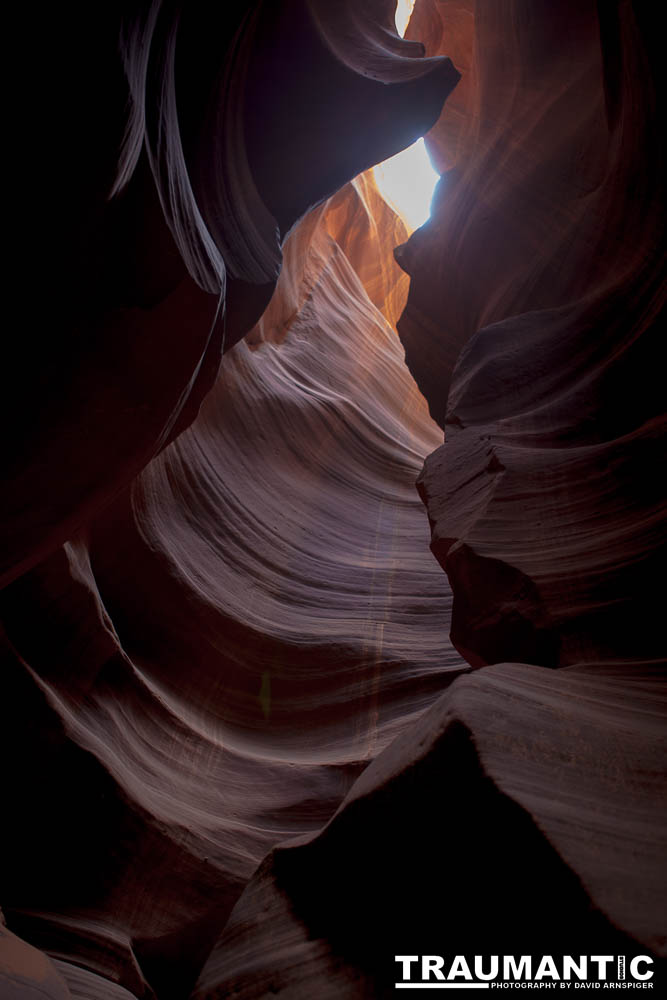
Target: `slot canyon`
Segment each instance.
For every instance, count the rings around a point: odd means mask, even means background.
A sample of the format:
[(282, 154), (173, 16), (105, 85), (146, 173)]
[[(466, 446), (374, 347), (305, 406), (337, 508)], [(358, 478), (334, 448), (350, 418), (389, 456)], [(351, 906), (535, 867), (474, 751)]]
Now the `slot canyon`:
[[(665, 561), (665, 389), (660, 347), (665, 325), (665, 152), (660, 5), (634, 0), (417, 0), (404, 37), (398, 34), (392, 0), (105, 0), (14, 11), (10, 37), (25, 59), (11, 96), (8, 250), (14, 318), (5, 335), (1, 686), (3, 780), (0, 897), (0, 1000), (357, 1000), (395, 996), (398, 955), (643, 955), (658, 986), (667, 953), (665, 644), (662, 626)], [(373, 169), (422, 137), (439, 176), (428, 220), (413, 232), (379, 189)]]

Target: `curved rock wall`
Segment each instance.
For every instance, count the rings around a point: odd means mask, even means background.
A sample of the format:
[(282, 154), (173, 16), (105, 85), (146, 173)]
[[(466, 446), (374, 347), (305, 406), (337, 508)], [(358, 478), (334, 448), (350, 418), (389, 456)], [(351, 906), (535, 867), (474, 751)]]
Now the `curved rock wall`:
[[(435, 117), (455, 74), (446, 60), (421, 61), (421, 47), (402, 42), (385, 28), (385, 4), (352, 37), (375, 36), (373, 53), (342, 61), (334, 28), (315, 5), (292, 5), (280, 14), (265, 4), (231, 31), (248, 64), (232, 73), (227, 55), (214, 85), (206, 47), (174, 114), (170, 60), (194, 66), (192, 53), (211, 19), (184, 9), (173, 49), (174, 13), (158, 5), (149, 18), (125, 22), (124, 55), (134, 103), (120, 176), (125, 192), (104, 211), (122, 215), (114, 246), (127, 249), (127, 227), (146, 226), (135, 256), (159, 248), (151, 266), (163, 284), (135, 307), (136, 323), (91, 290), (92, 309), (104, 312), (109, 337), (88, 330), (88, 351), (71, 350), (56, 397), (34, 413), (46, 458), (26, 435), (16, 450), (23, 480), (8, 479), (18, 525), (4, 551), (17, 553), (3, 597), (4, 754), (21, 760), (6, 787), (5, 803), (13, 818), (4, 843), (3, 901), (12, 929), (49, 954), (73, 997), (186, 997), (248, 878), (270, 848), (287, 838), (319, 831), (365, 766), (466, 667), (446, 639), (451, 599), (446, 579), (428, 553), (428, 523), (413, 485), (424, 457), (442, 438), (403, 362), (403, 351), (392, 327), (405, 302), (407, 281), (390, 254), (406, 231), (376, 191), (369, 171), (308, 213), (282, 247), (283, 268), (268, 310), (266, 277), (243, 270), (226, 243), (242, 225), (246, 249), (257, 234), (216, 209), (215, 198), (235, 198), (236, 212), (253, 214), (258, 190), (283, 229), (326, 192), (409, 139)], [(280, 67), (289, 56), (293, 84), (301, 93), (313, 69), (313, 34), (318, 36), (317, 72), (328, 81), (298, 127), (300, 165), (278, 163), (284, 145), (268, 69), (261, 89), (253, 80), (262, 59)], [(213, 127), (232, 145), (243, 190), (218, 190), (203, 173), (218, 161), (196, 160), (197, 142)], [(303, 152), (326, 102), (345, 107), (360, 107), (326, 129), (317, 158), (339, 142), (347, 154), (328, 177)], [(233, 127), (210, 118), (244, 85), (246, 160)], [(219, 301), (210, 278), (221, 259), (231, 272), (224, 316), (211, 326)], [(274, 169), (270, 180), (248, 167), (260, 125)], [(166, 74), (162, 124), (141, 118), (154, 112), (150, 73)], [(158, 245), (173, 239), (180, 253), (174, 291)], [(202, 122), (191, 120), (196, 96), (222, 87)], [(60, 476), (25, 503), (20, 489), (45, 481), (60, 460)], [(41, 524), (70, 538), (47, 555)], [(155, 190), (152, 176), (185, 178), (186, 188)], [(378, 118), (376, 137), (359, 133), (361, 115)], [(133, 281), (144, 280), (141, 259), (125, 262)], [(61, 449), (76, 457), (80, 478), (70, 477)], [(194, 190), (198, 239), (186, 226)], [(108, 257), (112, 250), (105, 220), (98, 239)], [(206, 338), (217, 345), (211, 363), (201, 354)], [(304, 204), (281, 206), (294, 187)], [(138, 473), (150, 435), (153, 459)], [(87, 483), (99, 474), (103, 492), (94, 496)], [(169, 423), (157, 439), (152, 415)], [(139, 402), (118, 403), (133, 385)], [(143, 153), (131, 132), (145, 127)], [(220, 348), (230, 349), (218, 373)]]
[[(33, 318), (34, 336), (16, 344), (11, 370), (19, 420), (7, 469), (0, 722), (6, 770), (0, 980), (14, 995), (87, 1000), (393, 996), (396, 953), (644, 953), (664, 955), (664, 650), (654, 578), (661, 570), (663, 433), (658, 346), (664, 307), (662, 228), (664, 168), (657, 90), (657, 33), (646, 5), (418, 0), (409, 34), (427, 46), (395, 37), (390, 4), (288, 0), (280, 4), (202, 4), (102, 5), (83, 50), (73, 44), (76, 11), (40, 25), (44, 55), (35, 72), (63, 109), (60, 199), (34, 182), (36, 216), (63, 239)], [(430, 221), (409, 238), (363, 170), (429, 129), (458, 77), (444, 51), (464, 75), (427, 139), (443, 174)]]
[[(193, 426), (161, 453), (107, 512), (62, 550), (3, 592), (6, 626), (13, 651), (7, 670), (15, 672), (13, 716), (21, 694), (23, 712), (41, 712), (37, 733), (11, 735), (35, 764), (22, 770), (13, 840), (14, 871), (6, 892), (13, 925), (56, 956), (84, 964), (139, 995), (148, 995), (144, 977), (162, 994), (167, 982), (182, 994), (246, 880), (267, 851), (283, 839), (320, 829), (365, 765), (466, 666), (446, 642), (450, 598), (445, 578), (428, 554), (428, 525), (413, 485), (421, 463), (440, 437), (403, 363), (399, 339), (369, 298), (342, 247), (328, 233), (343, 205), (337, 195), (330, 221), (327, 208), (294, 232), (304, 273), (280, 278), (301, 303), (281, 337), (235, 346)], [(37, 817), (60, 801), (55, 762), (45, 767), (43, 735), (50, 727), (77, 793), (63, 802), (51, 846), (34, 844)], [(358, 195), (351, 189), (348, 215), (358, 208)], [(41, 856), (36, 865), (26, 844)]]
[[(7, 418), (13, 428), (5, 463), (1, 579), (5, 583), (46, 557), (117, 495), (161, 448), (191, 423), (217, 375), (221, 355), (253, 327), (270, 299), (280, 268), (280, 239), (302, 215), (364, 169), (400, 149), (434, 122), (458, 75), (447, 58), (423, 58), (423, 46), (401, 40), (389, 28), (391, 3), (381, 0), (359, 18), (354, 4), (342, 6), (333, 21), (323, 0), (218, 4), (130, 0), (97, 4), (95, 12), (42, 13), (35, 23), (17, 23), (15, 33), (33, 38), (34, 99), (59, 110), (33, 126), (29, 106), (16, 141), (23, 155), (12, 187), (22, 211), (6, 239), (15, 249), (14, 296), (26, 305), (23, 329), (9, 340)], [(31, 239), (43, 230), (55, 246), (35, 285)], [(66, 152), (48, 159), (48, 183), (43, 176), (46, 149)]]
[[(446, 109), (432, 136), (435, 149), (452, 148), (452, 169), (443, 176), (433, 219), (400, 250), (400, 260), (412, 275), (408, 305), (399, 325), (408, 363), (447, 434), (447, 445), (428, 461), (420, 484), (433, 526), (433, 550), (449, 574), (456, 596), (452, 636), (458, 647), (475, 665), (512, 659), (555, 665), (602, 658), (653, 659), (665, 653), (653, 582), (662, 562), (662, 491), (654, 472), (664, 457), (664, 406), (655, 361), (664, 320), (664, 144), (658, 123), (657, 62), (650, 19), (640, 4), (599, 11), (597, 4), (560, 4), (557, 13), (533, 4), (461, 5), (422, 3), (412, 30), (429, 29), (434, 53), (442, 42), (434, 24), (454, 24), (445, 42), (470, 70), (468, 85)], [(473, 44), (461, 29), (474, 24)]]
[(449, 576), (454, 595), (452, 640), (477, 672), (459, 679), (363, 773), (332, 820), (317, 836), (293, 841), (271, 853), (245, 890), (200, 976), (195, 996), (394, 996), (395, 954), (650, 954), (656, 976), (665, 974), (665, 650), (656, 586), (664, 570), (664, 487), (655, 471), (664, 464), (664, 419), (658, 346), (664, 325), (664, 134), (659, 125), (657, 28), (643, 5), (423, 2), (418, 4), (409, 32), (426, 39), (429, 55), (447, 50), (464, 76), (427, 141), (443, 174), (431, 218), (395, 255), (411, 277), (408, 303), (398, 325), (409, 365), (446, 435), (446, 443), (427, 459), (419, 484), (432, 526), (432, 549)]

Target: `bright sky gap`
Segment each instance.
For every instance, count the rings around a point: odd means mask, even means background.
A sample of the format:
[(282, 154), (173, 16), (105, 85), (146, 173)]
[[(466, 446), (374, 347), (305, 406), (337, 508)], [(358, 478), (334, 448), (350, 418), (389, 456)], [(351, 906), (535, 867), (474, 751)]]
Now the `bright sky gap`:
[[(412, 145), (374, 168), (375, 181), (384, 198), (403, 220), (410, 233), (420, 227), (429, 217), (432, 197), (439, 175), (432, 165), (422, 137)], [(415, 0), (399, 0), (396, 11), (395, 22), (399, 35), (404, 35)]]
[(398, 0), (395, 15), (395, 23), (398, 34), (403, 37), (415, 4), (415, 0)]

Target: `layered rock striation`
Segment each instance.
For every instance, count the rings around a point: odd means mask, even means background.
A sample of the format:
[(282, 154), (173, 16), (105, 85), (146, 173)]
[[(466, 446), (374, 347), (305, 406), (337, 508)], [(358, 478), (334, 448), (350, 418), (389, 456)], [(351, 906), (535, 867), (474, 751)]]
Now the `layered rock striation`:
[(446, 49), (464, 76), (426, 142), (443, 172), (430, 221), (395, 252), (411, 279), (408, 303), (398, 325), (408, 363), (447, 439), (426, 462), (418, 484), (431, 520), (433, 552), (448, 574), (454, 595), (451, 639), (477, 672), (460, 679), (367, 769), (321, 834), (277, 848), (261, 867), (242, 896), (200, 976), (196, 997), (277, 995), (322, 997), (394, 995), (395, 954), (648, 954), (659, 976), (665, 950), (665, 649), (656, 586), (664, 566), (664, 489), (656, 470), (664, 464), (664, 410), (657, 357), (664, 316), (664, 144), (659, 122), (657, 34), (645, 7), (596, 5), (456, 4), (445, 2), (418, 3), (410, 29), (432, 55)]
[[(406, 144), (433, 122), (458, 75), (446, 59), (423, 59), (423, 47), (396, 38), (386, 3), (367, 13), (297, 3), (211, 10), (208, 5), (130, 5), (121, 23), (105, 11), (74, 68), (87, 71), (89, 91), (67, 106), (73, 133), (96, 98), (108, 115), (68, 149), (77, 171), (91, 170), (90, 187), (79, 190), (76, 172), (49, 210), (68, 235), (50, 280), (70, 273), (55, 302), (48, 350), (17, 349), (13, 377), (26, 409), (6, 472), (2, 730), (5, 760), (15, 760), (5, 788), (2, 901), (11, 931), (47, 954), (31, 983), (12, 978), (12, 988), (84, 998), (187, 997), (251, 872), (277, 842), (320, 830), (366, 765), (467, 666), (446, 639), (451, 597), (446, 580), (428, 554), (428, 528), (413, 480), (440, 436), (408, 371), (392, 324), (403, 308), (407, 282), (390, 255), (406, 232), (362, 170)], [(56, 73), (56, 95), (74, 82)]]

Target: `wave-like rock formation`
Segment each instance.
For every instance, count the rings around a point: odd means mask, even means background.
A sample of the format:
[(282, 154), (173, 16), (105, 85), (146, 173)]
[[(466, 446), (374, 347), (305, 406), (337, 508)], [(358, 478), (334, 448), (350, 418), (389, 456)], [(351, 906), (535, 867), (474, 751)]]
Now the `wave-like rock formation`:
[[(433, 122), (458, 75), (446, 59), (423, 60), (421, 46), (401, 41), (389, 28), (390, 4), (366, 13), (314, 3), (257, 6), (250, 15), (215, 14), (205, 5), (156, 5), (119, 25), (124, 64), (109, 102), (130, 103), (123, 143), (108, 123), (88, 154), (109, 184), (73, 203), (61, 268), (78, 276), (58, 300), (50, 354), (16, 358), (17, 391), (30, 382), (30, 411), (7, 473), (3, 664), (2, 733), (5, 760), (17, 761), (3, 793), (8, 816), (3, 847), (2, 900), (11, 930), (48, 954), (34, 970), (33, 993), (103, 1000), (120, 997), (187, 997), (248, 878), (274, 844), (321, 829), (365, 766), (467, 666), (446, 639), (451, 600), (447, 581), (428, 553), (428, 524), (413, 484), (424, 458), (441, 438), (409, 373), (393, 326), (404, 305), (407, 282), (391, 255), (407, 233), (362, 169), (402, 147)], [(3, 976), (26, 995), (30, 946), (3, 936)], [(112, 60), (111, 17), (82, 59), (99, 88)], [(279, 238), (318, 201), (281, 247)], [(89, 97), (83, 93), (71, 111), (82, 115)]]
[(20, 218), (17, 249), (39, 230), (58, 235), (36, 299), (27, 265), (18, 275), (17, 298), (23, 293), (31, 304), (30, 336), (11, 337), (9, 414), (21, 413), (5, 463), (1, 579), (4, 583), (39, 562), (117, 495), (162, 447), (190, 424), (215, 380), (222, 353), (252, 328), (270, 299), (280, 268), (280, 239), (304, 213), (364, 169), (404, 147), (433, 123), (459, 75), (446, 57), (424, 58), (421, 44), (402, 40), (390, 29), (391, 3), (379, 0), (359, 12), (353, 2), (333, 6), (326, 0), (297, 0), (287, 3), (223, 4), (125, 1), (99, 4), (81, 42), (77, 8), (16, 29), (35, 36), (35, 87), (60, 113), (25, 132), (21, 162), (43, 165), (44, 149), (68, 151), (50, 162), (49, 183), (28, 169), (15, 181), (29, 216)]
[[(233, 348), (194, 425), (150, 464), (114, 505), (62, 550), (4, 591), (6, 626), (15, 654), (5, 667), (14, 680), (8, 741), (24, 758), (12, 835), (13, 872), (6, 886), (14, 926), (58, 956), (86, 963), (140, 996), (146, 991), (138, 966), (158, 992), (166, 980), (184, 989), (248, 877), (274, 843), (322, 827), (363, 767), (466, 666), (445, 641), (451, 601), (445, 579), (428, 556), (428, 526), (413, 484), (421, 463), (440, 437), (403, 363), (399, 340), (367, 296), (343, 249), (323, 225), (306, 223), (290, 240), (302, 246), (301, 304), (280, 344), (268, 339)], [(40, 844), (44, 795), (64, 796), (57, 775), (63, 769), (75, 787), (63, 803), (48, 845)], [(37, 732), (21, 733), (26, 715), (39, 720)], [(348, 291), (342, 310), (339, 289)]]
[[(0, 886), (0, 995), (3, 1000), (178, 1000), (393, 996), (397, 954), (637, 954), (664, 958), (665, 745), (664, 648), (655, 580), (662, 573), (664, 428), (657, 347), (664, 318), (664, 137), (659, 124), (657, 29), (644, 3), (418, 0), (406, 42), (392, 30), (392, 3), (315, 0), (220, 4), (100, 4), (80, 46), (74, 7), (40, 23), (35, 52), (35, 83), (63, 113), (26, 137), (26, 163), (43, 164), (43, 149), (64, 149), (47, 187), (39, 174), (20, 178), (36, 231), (59, 235), (27, 338), (16, 337), (11, 356), (12, 450), (5, 464), (0, 723), (5, 771)], [(430, 221), (411, 236), (381, 198), (367, 169), (432, 127), (427, 141), (442, 174)]]
[(664, 569), (664, 485), (656, 474), (665, 456), (658, 346), (664, 326), (664, 147), (658, 119), (656, 27), (640, 5), (459, 4), (424, 0), (410, 26), (432, 55), (446, 49), (464, 76), (427, 141), (443, 173), (430, 221), (395, 253), (411, 277), (408, 304), (398, 326), (408, 363), (447, 439), (427, 461), (418, 484), (432, 523), (432, 550), (449, 576), (454, 595), (452, 639), (478, 673), (460, 679), (365, 771), (331, 821), (316, 837), (302, 838), (272, 851), (242, 896), (198, 981), (197, 1000), (223, 996), (357, 997), (394, 995), (394, 954), (647, 953), (658, 964), (665, 953), (666, 846), (664, 644), (656, 585)]

